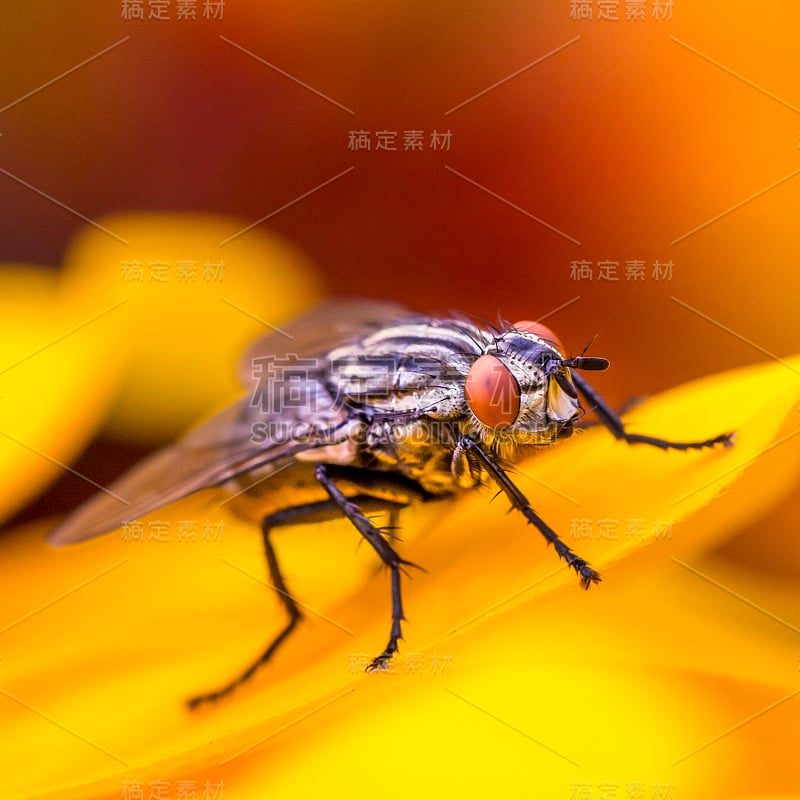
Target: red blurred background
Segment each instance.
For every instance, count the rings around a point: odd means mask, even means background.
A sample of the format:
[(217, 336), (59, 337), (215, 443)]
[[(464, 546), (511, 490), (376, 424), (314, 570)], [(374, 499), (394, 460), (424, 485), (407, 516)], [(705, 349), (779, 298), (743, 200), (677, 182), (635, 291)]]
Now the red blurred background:
[[(800, 350), (795, 308), (798, 288), (800, 181), (800, 52), (796, 46), (800, 5), (784, 3), (757, 10), (744, 2), (539, 2), (303, 2), (272, 4), (228, 0), (211, 20), (198, 0), (195, 20), (178, 19), (178, 0), (168, 3), (165, 21), (147, 18), (158, 3), (142, 2), (144, 20), (123, 19), (131, 2), (90, 0), (75, 5), (31, 0), (2, 9), (0, 91), (0, 261), (57, 266), (83, 221), (58, 202), (93, 220), (124, 210), (201, 210), (254, 221), (284, 208), (262, 224), (301, 247), (318, 265), (330, 294), (392, 297), (423, 311), (460, 309), (488, 319), (537, 318), (570, 303), (547, 320), (573, 353), (598, 333), (592, 352), (610, 357), (613, 370), (595, 381), (613, 403), (719, 370)], [(373, 144), (369, 152), (348, 147), (352, 131), (365, 131)], [(378, 131), (397, 132), (396, 151), (376, 150)], [(423, 131), (422, 150), (403, 150), (404, 131)], [(450, 132), (449, 150), (430, 147), (432, 132)], [(616, 262), (617, 281), (599, 279), (600, 262)], [(642, 262), (644, 280), (626, 280), (626, 262)], [(574, 279), (572, 262), (587, 262), (593, 278)], [(644, 8), (644, 19), (626, 19), (633, 7)], [(54, 80), (109, 47), (107, 53)], [(654, 276), (655, 261), (672, 269)]]

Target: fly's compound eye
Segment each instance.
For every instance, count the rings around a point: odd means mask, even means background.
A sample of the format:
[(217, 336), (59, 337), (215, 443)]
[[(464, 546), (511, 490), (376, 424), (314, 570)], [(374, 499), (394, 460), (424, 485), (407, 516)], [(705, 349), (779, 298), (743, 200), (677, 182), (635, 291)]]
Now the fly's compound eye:
[(534, 334), (540, 338), (554, 345), (558, 352), (563, 354), (564, 350), (561, 342), (554, 332), (544, 324), (527, 320), (515, 322), (513, 326), (517, 330)]
[(488, 428), (498, 429), (508, 427), (516, 421), (520, 410), (520, 387), (514, 375), (500, 359), (492, 355), (482, 355), (474, 362), (469, 371), (465, 383), (465, 395), (468, 406), (477, 419)]

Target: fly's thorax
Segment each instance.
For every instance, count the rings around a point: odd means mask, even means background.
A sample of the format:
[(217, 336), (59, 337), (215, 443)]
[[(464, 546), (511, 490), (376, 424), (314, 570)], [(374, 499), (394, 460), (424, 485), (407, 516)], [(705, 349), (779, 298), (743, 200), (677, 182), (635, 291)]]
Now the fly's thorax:
[(371, 417), (389, 415), (417, 418), (424, 416), (436, 420), (456, 420), (466, 413), (463, 384), (472, 362), (487, 343), (487, 339), (476, 339), (477, 333), (470, 331), (468, 336), (457, 324), (449, 327), (436, 320), (437, 324), (405, 323), (379, 331), (364, 341), (334, 350), (328, 355), (329, 363), (327, 374), (329, 391), (344, 405), (353, 410), (362, 410)]

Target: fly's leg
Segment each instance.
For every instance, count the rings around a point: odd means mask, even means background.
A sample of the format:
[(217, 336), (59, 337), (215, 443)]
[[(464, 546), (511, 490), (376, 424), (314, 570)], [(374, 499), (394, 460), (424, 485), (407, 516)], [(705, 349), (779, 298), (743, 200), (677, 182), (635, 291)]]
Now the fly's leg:
[(384, 651), (374, 658), (365, 669), (370, 672), (386, 669), (391, 658), (398, 649), (398, 643), (402, 636), (401, 624), (404, 619), (400, 583), (400, 574), (402, 566), (417, 566), (401, 558), (389, 544), (380, 530), (373, 525), (356, 503), (346, 498), (330, 475), (327, 467), (321, 464), (316, 467), (316, 478), (328, 493), (332, 500), (373, 548), (391, 573), (391, 586), (392, 620), (389, 639)]
[(619, 440), (623, 440), (629, 444), (647, 444), (664, 450), (671, 449), (679, 450), (704, 449), (720, 444), (728, 447), (732, 446), (735, 433), (725, 433), (704, 441), (686, 442), (675, 442), (654, 437), (626, 432), (620, 416), (612, 410), (595, 389), (581, 376), (573, 372), (572, 377), (575, 386), (584, 397), (603, 425)]
[(468, 437), (463, 437), (456, 446), (466, 452), (474, 454), (511, 502), (512, 506), (522, 513), (524, 517), (540, 531), (549, 544), (553, 545), (558, 555), (565, 560), (568, 566), (574, 570), (579, 577), (584, 588), (588, 589), (590, 585), (601, 581), (601, 577), (587, 562), (572, 551), (559, 537), (536, 513), (525, 496), (512, 481), (507, 474), (483, 449), (477, 442)]
[[(636, 409), (648, 399), (647, 395), (642, 394), (626, 398), (614, 411), (615, 415), (620, 418), (625, 415)], [(606, 426), (599, 418), (589, 419), (581, 418), (579, 424), (580, 430), (588, 430), (594, 427), (601, 426), (605, 428)]]
[[(328, 500), (283, 509), (265, 517), (262, 522), (262, 532), (265, 554), (272, 586), (277, 592), (288, 617), (287, 623), (257, 659), (234, 680), (217, 690), (191, 698), (188, 702), (189, 708), (193, 709), (203, 703), (215, 701), (225, 696), (252, 677), (258, 669), (269, 661), (275, 653), (291, 634), (303, 617), (301, 610), (291, 594), (281, 571), (270, 535), (272, 530), (277, 527), (341, 518), (342, 513), (340, 505), (332, 500)], [(367, 497), (363, 499), (364, 506), (396, 509), (398, 504)]]
[(250, 678), (257, 670), (271, 658), (280, 646), (289, 636), (302, 618), (302, 613), (290, 593), (279, 566), (276, 554), (270, 538), (272, 528), (286, 525), (297, 524), (310, 518), (318, 518), (318, 514), (327, 510), (318, 506), (327, 504), (312, 503), (308, 505), (284, 509), (267, 516), (262, 521), (262, 535), (271, 583), (278, 593), (280, 600), (288, 615), (288, 622), (263, 652), (248, 668), (232, 681), (218, 690), (193, 697), (187, 703), (192, 710), (202, 703), (215, 701), (227, 695)]

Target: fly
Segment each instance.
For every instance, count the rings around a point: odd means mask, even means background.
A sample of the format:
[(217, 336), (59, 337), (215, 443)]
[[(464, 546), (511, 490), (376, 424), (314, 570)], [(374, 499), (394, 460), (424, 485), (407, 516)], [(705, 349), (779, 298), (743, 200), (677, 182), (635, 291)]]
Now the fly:
[(190, 707), (226, 696), (267, 663), (303, 618), (289, 590), (270, 537), (275, 528), (345, 516), (389, 568), (391, 585), (391, 625), (387, 646), (367, 665), (367, 671), (386, 669), (402, 637), (401, 575), (405, 566), (415, 566), (397, 554), (388, 531), (375, 526), (366, 513), (379, 509), (395, 513), (414, 502), (443, 498), (493, 482), (575, 573), (585, 589), (601, 580), (599, 573), (569, 548), (535, 511), (503, 467), (535, 449), (568, 437), (584, 412), (580, 397), (618, 440), (665, 449), (685, 450), (732, 444), (734, 434), (724, 433), (704, 441), (678, 442), (627, 432), (620, 418), (580, 373), (607, 369), (607, 359), (583, 355), (567, 358), (557, 337), (544, 325), (527, 321), (495, 327), (480, 326), (464, 318), (435, 318), (414, 314), (396, 304), (343, 299), (322, 304), (288, 325), (284, 331), (268, 334), (250, 346), (240, 364), (240, 377), (250, 391), (244, 398), (169, 447), (156, 452), (67, 517), (49, 536), (51, 544), (62, 545), (98, 536), (196, 492), (218, 486), (235, 497), (230, 504), (237, 514), (260, 523), (269, 575), (288, 617), (285, 626), (251, 665), (225, 686), (189, 700)]

